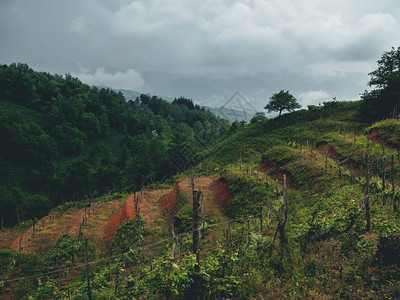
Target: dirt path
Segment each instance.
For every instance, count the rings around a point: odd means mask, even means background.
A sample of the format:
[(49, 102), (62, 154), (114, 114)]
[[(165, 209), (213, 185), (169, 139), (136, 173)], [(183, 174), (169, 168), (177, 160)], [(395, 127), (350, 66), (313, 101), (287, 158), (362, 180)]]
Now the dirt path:
[(152, 190), (144, 192), (143, 196), (139, 197), (139, 202), (140, 214), (145, 221), (148, 227), (157, 227), (157, 224), (163, 219), (163, 215), (162, 200), (165, 195), (172, 191), (172, 189), (159, 189), (157, 190)]
[[(73, 208), (68, 210), (68, 211), (53, 213), (39, 220), (35, 225), (35, 232), (33, 236), (33, 226), (30, 227), (23, 232), (15, 231), (11, 237), (9, 234), (9, 244), (2, 243), (3, 248), (7, 248), (25, 253), (29, 253), (34, 252), (40, 254), (44, 254), (53, 247), (59, 238), (64, 234), (69, 234), (77, 237), (79, 233), (79, 229), (85, 216), (85, 208), (77, 209)], [(92, 235), (91, 231), (96, 232), (102, 228), (104, 232), (104, 218), (108, 219), (114, 210), (118, 209), (121, 205), (119, 200), (112, 201), (95, 205), (94, 213), (91, 209), (91, 215), (87, 219), (86, 231), (88, 235)], [(96, 238), (96, 240), (101, 240), (101, 238)], [(87, 217), (89, 214), (87, 208)], [(94, 232), (93, 236), (97, 236)]]
[[(35, 233), (33, 237), (33, 226), (24, 230), (4, 231), (0, 233), (0, 245), (1, 249), (7, 248), (25, 253), (35, 252), (43, 255), (49, 251), (63, 234), (69, 234), (78, 237), (80, 228), (85, 215), (85, 208), (72, 208), (67, 211), (53, 213), (39, 220), (35, 225)], [(119, 200), (100, 203), (95, 205), (94, 212), (91, 208), (91, 214), (88, 218), (88, 209), (86, 210), (87, 214), (86, 224), (83, 228), (83, 234), (88, 236), (90, 242), (95, 243), (99, 251), (105, 251), (109, 242), (113, 237), (115, 232), (124, 220), (135, 218), (134, 197), (130, 194), (122, 204)], [(165, 215), (165, 197), (175, 191), (175, 189), (159, 189), (155, 190), (144, 191), (143, 195), (139, 196), (139, 202), (140, 214), (146, 223), (148, 228), (156, 232), (161, 233), (169, 230), (170, 220)], [(218, 187), (218, 182), (217, 177), (200, 177), (195, 179), (195, 188), (200, 189), (203, 193), (203, 202), (207, 215), (213, 216), (217, 216), (225, 220), (226, 218), (223, 213), (221, 207), (217, 202), (215, 192)], [(179, 188), (180, 192), (191, 194), (190, 178), (185, 178), (177, 184), (176, 188)]]
[[(108, 242), (106, 238), (107, 225), (109, 224), (109, 220), (112, 215), (122, 207), (121, 203), (118, 199), (114, 201), (104, 202), (95, 207), (94, 212), (88, 220), (84, 230), (84, 233), (88, 236), (88, 240), (96, 245), (96, 250), (101, 252), (105, 252), (107, 248)], [(79, 224), (77, 229), (79, 232)], [(131, 212), (134, 213), (134, 208)], [(76, 231), (75, 235), (79, 234)]]

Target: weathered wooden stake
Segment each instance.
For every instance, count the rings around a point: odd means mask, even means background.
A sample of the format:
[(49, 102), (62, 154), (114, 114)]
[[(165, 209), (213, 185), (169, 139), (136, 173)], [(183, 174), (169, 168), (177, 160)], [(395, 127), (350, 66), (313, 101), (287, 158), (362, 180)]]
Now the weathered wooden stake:
[(395, 213), (397, 210), (397, 202), (395, 194), (395, 190), (394, 173), (394, 155), (392, 155), (391, 162), (391, 176), (392, 186), (393, 204), (393, 212)]
[(191, 184), (192, 192), (193, 192), (195, 187), (194, 182), (194, 172), (192, 168), (191, 173)]
[(279, 200), (279, 192), (278, 179), (276, 179), (276, 196), (275, 203), (275, 207), (277, 207), (277, 204)]
[(139, 248), (141, 248), (141, 221), (140, 208), (138, 208), (138, 234)]
[(284, 217), (283, 222), (279, 222), (278, 226), (278, 230), (280, 234), (280, 245), (281, 249), (285, 246), (286, 242), (285, 232), (286, 230), (287, 218), (288, 214), (287, 207), (288, 202), (287, 191), (287, 187), (286, 174), (284, 174), (283, 177), (284, 184), (283, 187), (284, 208)]
[(172, 225), (172, 235), (173, 243), (171, 255), (173, 258), (175, 262), (176, 259), (176, 250), (178, 242), (178, 239), (175, 235), (174, 229), (174, 225)]
[(199, 236), (199, 232), (200, 202), (200, 197), (202, 193), (200, 190), (193, 190), (193, 223), (192, 227), (193, 233), (193, 252), (194, 254), (198, 254), (200, 246)]
[(201, 212), (203, 220), (202, 231), (202, 239), (204, 239), (205, 233), (206, 217), (206, 213), (203, 201), (203, 193), (201, 196), (201, 203), (202, 201), (201, 208), (202, 208)]
[(85, 249), (87, 273), (87, 277), (88, 295), (88, 299), (90, 300), (92, 299), (91, 292), (90, 275), (89, 257), (88, 254), (88, 243), (87, 236), (85, 236)]
[(325, 171), (327, 171), (328, 156), (328, 144), (327, 147), (326, 151), (325, 164)]
[(369, 154), (366, 154), (366, 163), (367, 167), (366, 174), (366, 180), (365, 199), (365, 210), (366, 226), (366, 230), (367, 232), (370, 231), (370, 185), (369, 187), (370, 179), (370, 175), (369, 158)]
[(382, 202), (383, 200), (383, 205), (386, 205), (386, 198), (385, 194), (386, 184), (386, 166), (387, 162), (386, 157), (383, 157), (383, 172), (382, 185), (383, 195)]
[(134, 199), (135, 214), (136, 218), (138, 218), (138, 207), (139, 197), (135, 198)]
[(259, 230), (260, 234), (262, 234), (263, 226), (263, 207), (264, 206), (260, 205), (259, 210), (259, 221), (260, 219)]

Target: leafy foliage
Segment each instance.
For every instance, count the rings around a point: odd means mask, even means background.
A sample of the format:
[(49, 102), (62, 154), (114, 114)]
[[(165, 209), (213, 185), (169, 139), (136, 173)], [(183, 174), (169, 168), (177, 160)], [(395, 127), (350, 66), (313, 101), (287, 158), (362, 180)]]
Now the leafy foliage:
[(281, 91), (272, 95), (269, 102), (265, 107), (268, 111), (269, 112), (274, 111), (278, 111), (280, 116), (283, 110), (293, 111), (294, 110), (298, 108), (301, 108), (301, 105), (297, 102), (296, 98), (287, 91), (281, 90)]
[(394, 113), (398, 114), (398, 110), (400, 91), (400, 47), (396, 48), (393, 47), (390, 51), (384, 52), (380, 60), (378, 60), (378, 65), (377, 69), (370, 73), (371, 78), (369, 82), (369, 86), (375, 86), (375, 88), (369, 92), (365, 91), (362, 96), (363, 104), (360, 108), (359, 113), (360, 117), (371, 121), (380, 119), (388, 116)]

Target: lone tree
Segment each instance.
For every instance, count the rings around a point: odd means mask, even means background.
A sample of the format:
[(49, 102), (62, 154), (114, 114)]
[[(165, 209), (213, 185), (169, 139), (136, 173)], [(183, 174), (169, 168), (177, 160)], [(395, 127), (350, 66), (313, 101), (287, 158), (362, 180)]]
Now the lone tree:
[(278, 93), (276, 93), (272, 95), (269, 102), (265, 107), (268, 111), (268, 112), (275, 111), (279, 111), (279, 116), (280, 116), (283, 110), (292, 111), (298, 108), (301, 108), (301, 105), (297, 102), (296, 98), (287, 91), (282, 90)]
[(391, 51), (384, 52), (380, 60), (378, 60), (378, 69), (368, 74), (372, 77), (367, 85), (376, 87), (373, 90), (364, 92), (361, 97), (363, 100), (359, 110), (360, 118), (372, 121), (386, 117), (390, 114), (397, 115), (400, 102), (400, 47), (396, 48), (392, 48)]

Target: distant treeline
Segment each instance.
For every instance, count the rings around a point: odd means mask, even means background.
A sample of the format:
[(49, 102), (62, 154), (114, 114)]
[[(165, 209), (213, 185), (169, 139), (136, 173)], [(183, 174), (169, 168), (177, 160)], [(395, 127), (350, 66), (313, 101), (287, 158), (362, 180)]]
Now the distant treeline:
[(193, 155), (197, 154), (202, 147), (214, 142), (229, 129), (229, 123), (215, 116), (189, 99), (179, 98), (169, 103), (155, 96), (142, 95), (134, 101), (127, 101), (121, 93), (108, 89), (87, 86), (67, 73), (65, 76), (33, 71), (27, 64), (0, 65), (0, 213), (5, 225), (11, 225), (23, 220), (42, 216), (55, 206), (64, 201), (77, 200), (87, 195), (106, 192), (109, 186), (130, 189), (139, 189), (144, 178), (150, 177), (158, 181), (180, 167), (174, 157), (181, 148), (189, 148)]

